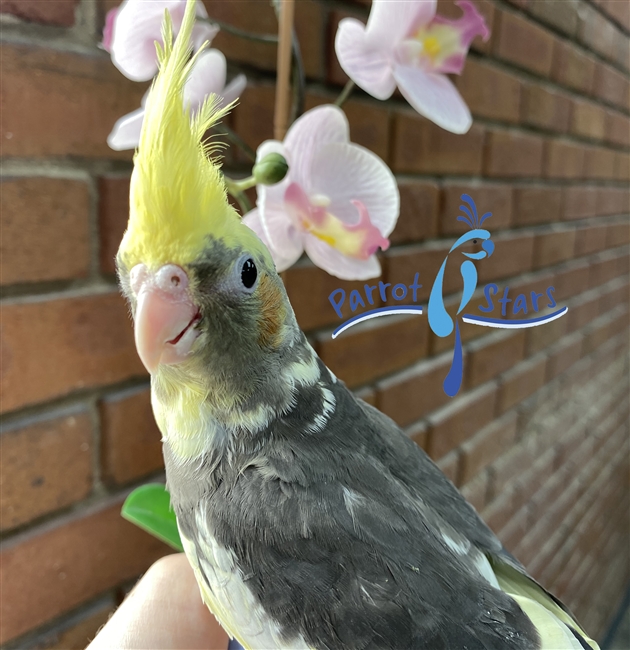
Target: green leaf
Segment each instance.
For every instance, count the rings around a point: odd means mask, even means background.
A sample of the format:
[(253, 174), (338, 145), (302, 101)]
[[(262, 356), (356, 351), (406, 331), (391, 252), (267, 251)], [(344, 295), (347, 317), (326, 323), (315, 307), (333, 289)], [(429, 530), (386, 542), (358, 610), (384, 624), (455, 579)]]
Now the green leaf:
[(163, 484), (146, 484), (136, 489), (128, 496), (123, 505), (121, 513), (124, 518), (181, 552), (183, 548), (176, 521), (175, 515), (170, 504), (170, 496)]

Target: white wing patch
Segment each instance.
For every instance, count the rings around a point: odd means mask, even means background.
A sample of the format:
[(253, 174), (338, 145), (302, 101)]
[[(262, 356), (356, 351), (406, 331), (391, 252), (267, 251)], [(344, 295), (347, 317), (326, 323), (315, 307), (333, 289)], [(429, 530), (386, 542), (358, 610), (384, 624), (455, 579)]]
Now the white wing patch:
[(202, 599), (229, 635), (239, 641), (246, 650), (310, 650), (303, 638), (299, 636), (289, 641), (283, 639), (279, 625), (271, 619), (264, 609), (256, 600), (244, 580), (233, 553), (217, 543), (207, 526), (203, 512), (198, 511), (196, 518), (197, 529), (203, 532), (203, 546), (198, 548), (180, 532), (184, 550), (193, 569), (200, 588)]

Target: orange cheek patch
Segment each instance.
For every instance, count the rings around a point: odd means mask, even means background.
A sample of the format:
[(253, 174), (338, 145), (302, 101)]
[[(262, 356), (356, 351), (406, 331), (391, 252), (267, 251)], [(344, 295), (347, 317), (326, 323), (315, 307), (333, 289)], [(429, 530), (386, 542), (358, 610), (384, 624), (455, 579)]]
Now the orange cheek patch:
[(281, 293), (280, 289), (273, 282), (267, 275), (263, 275), (260, 279), (258, 290), (258, 294), (260, 299), (259, 340), (260, 345), (264, 347), (278, 347), (281, 342), (281, 328), (286, 315)]

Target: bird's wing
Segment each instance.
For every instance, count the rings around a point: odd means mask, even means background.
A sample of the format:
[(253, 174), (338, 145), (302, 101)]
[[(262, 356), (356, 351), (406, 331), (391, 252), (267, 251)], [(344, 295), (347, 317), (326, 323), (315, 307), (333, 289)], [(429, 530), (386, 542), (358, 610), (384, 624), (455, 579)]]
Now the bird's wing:
[[(362, 408), (378, 433), (379, 444), (391, 451), (383, 456), (390, 459), (388, 463), (390, 470), (398, 472), (400, 479), (437, 509), (441, 517), (485, 554), (501, 589), (513, 597), (534, 622), (543, 640), (543, 647), (556, 648), (570, 647), (598, 649), (597, 643), (589, 638), (569, 610), (557, 599), (534, 580), (520, 563), (504, 547), (471, 506), (422, 449), (406, 438), (401, 438), (397, 425), (381, 412), (367, 404), (361, 403)], [(570, 639), (563, 644), (558, 639)]]

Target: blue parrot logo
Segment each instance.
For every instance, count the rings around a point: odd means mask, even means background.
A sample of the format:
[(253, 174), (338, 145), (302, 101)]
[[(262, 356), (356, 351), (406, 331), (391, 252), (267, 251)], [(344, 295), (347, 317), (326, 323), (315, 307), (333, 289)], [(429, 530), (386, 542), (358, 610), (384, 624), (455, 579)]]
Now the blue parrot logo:
[[(474, 200), (468, 194), (463, 194), (461, 198), (466, 205), (459, 206), (463, 213), (457, 219), (467, 224), (471, 230), (459, 238), (450, 249), (441, 266), (433, 284), (428, 305), (428, 318), (431, 329), (439, 337), (449, 336), (455, 327), (455, 343), (452, 364), (443, 385), (446, 394), (452, 397), (460, 390), (463, 376), (463, 357), (458, 315), (466, 308), (477, 287), (478, 275), (474, 261), (481, 260), (492, 255), (494, 248), (490, 232), (480, 227), (492, 215), (488, 212), (479, 218)], [(460, 271), (463, 281), (463, 292), (454, 322), (444, 307), (443, 292), (444, 275), (449, 258), (456, 251), (466, 258), (460, 263)], [(457, 250), (470, 241), (476, 243), (481, 240), (482, 251), (473, 253)]]

